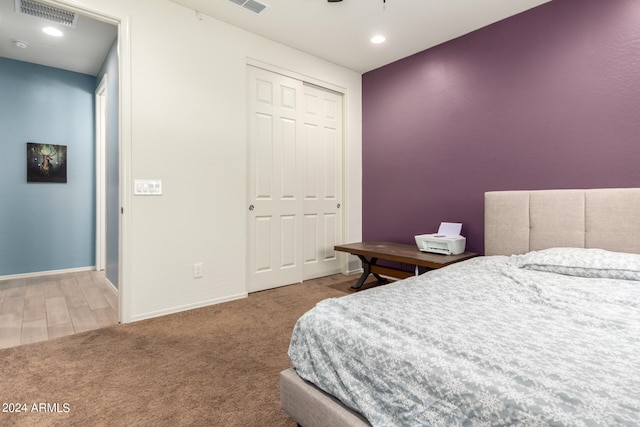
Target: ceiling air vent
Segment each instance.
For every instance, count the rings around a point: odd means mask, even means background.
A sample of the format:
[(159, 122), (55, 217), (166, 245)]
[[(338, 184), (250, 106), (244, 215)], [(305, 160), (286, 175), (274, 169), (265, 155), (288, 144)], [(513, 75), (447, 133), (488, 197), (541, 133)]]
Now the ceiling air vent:
[(41, 18), (52, 22), (70, 27), (75, 27), (77, 21), (78, 15), (75, 13), (46, 4), (30, 0), (15, 0), (15, 9), (17, 12)]
[(269, 6), (256, 0), (229, 0), (229, 1), (242, 7), (255, 13), (259, 14), (265, 10)]

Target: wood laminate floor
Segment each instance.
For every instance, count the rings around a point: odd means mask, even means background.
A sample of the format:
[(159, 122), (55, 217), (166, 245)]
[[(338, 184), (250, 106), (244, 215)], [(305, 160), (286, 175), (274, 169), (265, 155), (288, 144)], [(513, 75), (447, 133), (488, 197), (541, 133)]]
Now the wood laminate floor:
[(4, 280), (0, 280), (0, 349), (37, 342), (108, 326), (118, 323), (118, 297), (116, 291), (106, 280), (103, 272), (89, 271), (64, 274)]

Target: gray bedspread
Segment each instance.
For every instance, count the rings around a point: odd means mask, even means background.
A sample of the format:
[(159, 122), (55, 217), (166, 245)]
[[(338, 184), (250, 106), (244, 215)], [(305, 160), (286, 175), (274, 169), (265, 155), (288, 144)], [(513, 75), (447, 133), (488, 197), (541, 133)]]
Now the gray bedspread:
[(300, 318), (292, 335), (289, 357), (298, 374), (362, 414), (375, 426), (640, 426), (640, 281), (575, 276), (531, 269), (517, 257), (495, 256), (477, 258), (419, 276), (340, 298), (324, 300)]

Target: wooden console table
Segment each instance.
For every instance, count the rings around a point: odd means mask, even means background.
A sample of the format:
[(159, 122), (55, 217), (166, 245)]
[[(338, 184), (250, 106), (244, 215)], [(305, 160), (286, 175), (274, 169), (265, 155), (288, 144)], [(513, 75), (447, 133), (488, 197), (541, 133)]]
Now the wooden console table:
[(334, 246), (334, 250), (353, 254), (361, 260), (364, 271), (356, 284), (351, 287), (357, 289), (361, 288), (368, 276), (372, 274), (380, 281), (385, 281), (379, 274), (400, 278), (412, 277), (412, 273), (399, 269), (377, 265), (379, 259), (415, 265), (415, 275), (417, 275), (419, 266), (431, 269), (436, 269), (475, 257), (476, 253), (468, 252), (458, 255), (445, 255), (433, 253), (422, 252), (414, 245), (386, 242), (361, 242)]

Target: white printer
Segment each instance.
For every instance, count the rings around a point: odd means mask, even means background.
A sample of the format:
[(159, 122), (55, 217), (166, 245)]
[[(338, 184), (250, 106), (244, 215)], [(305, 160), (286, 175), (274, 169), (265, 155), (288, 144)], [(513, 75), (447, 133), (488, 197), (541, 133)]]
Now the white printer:
[(415, 235), (415, 241), (420, 251), (451, 255), (458, 255), (464, 253), (466, 244), (466, 238), (460, 235), (462, 227), (462, 223), (452, 223), (442, 222), (437, 233), (429, 234)]

